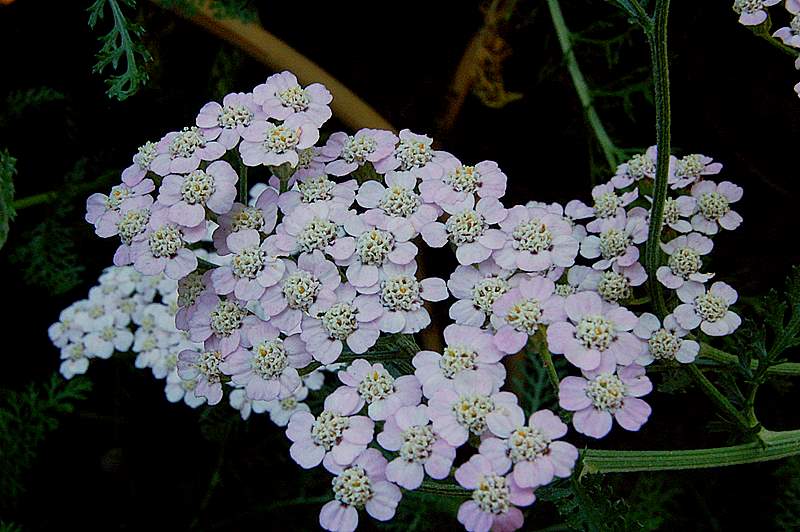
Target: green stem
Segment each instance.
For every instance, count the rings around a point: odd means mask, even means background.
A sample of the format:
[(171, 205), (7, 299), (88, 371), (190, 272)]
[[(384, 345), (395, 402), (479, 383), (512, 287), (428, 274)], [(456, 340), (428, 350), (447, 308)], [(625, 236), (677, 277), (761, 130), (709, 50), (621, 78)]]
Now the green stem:
[(552, 385), (554, 393), (558, 396), (559, 392), (559, 386), (560, 380), (555, 367), (552, 357), (552, 355), (547, 347), (546, 340), (547, 339), (539, 337), (536, 342), (536, 348), (541, 356), (542, 362), (547, 372), (550, 383)]
[(426, 493), (430, 493), (438, 495), (456, 497), (462, 497), (466, 498), (470, 496), (470, 492), (456, 483), (450, 482), (440, 482), (429, 480), (424, 480), (422, 484), (417, 491)]
[(750, 432), (753, 426), (733, 405), (701, 371), (695, 364), (689, 364), (688, 367), (690, 374), (701, 387), (703, 391), (715, 404), (741, 427), (746, 432)]
[(615, 170), (618, 162), (617, 156), (620, 152), (607, 133), (593, 105), (590, 90), (577, 62), (572, 46), (571, 33), (566, 25), (558, 0), (547, 0), (550, 13), (566, 65), (588, 122), (602, 150), (610, 170)]
[[(393, 350), (391, 351), (375, 351), (362, 354), (343, 354), (334, 362), (338, 363), (345, 362), (350, 362), (359, 358), (363, 358), (371, 362), (384, 361), (408, 360), (410, 357), (400, 351)], [(302, 376), (310, 373), (322, 366), (320, 362), (314, 361), (307, 366), (298, 370), (298, 373)]]
[[(16, 211), (48, 202), (57, 199), (65, 192), (61, 190), (52, 190), (50, 191), (25, 197), (14, 200), (13, 206)], [(70, 191), (72, 193), (82, 193), (86, 191), (94, 189), (101, 185), (108, 183), (108, 178), (105, 176), (86, 183), (80, 184)]]
[[(699, 356), (728, 365), (739, 365), (739, 359), (734, 355), (713, 347), (705, 343), (700, 343), (700, 349)], [(785, 362), (770, 366), (766, 371), (766, 375), (800, 376), (800, 363)], [(758, 367), (758, 362), (752, 361), (750, 367), (755, 371)]]
[(671, 126), (667, 34), (667, 28), (670, 0), (656, 0), (654, 17), (651, 31), (646, 31), (650, 47), (654, 86), (655, 90), (657, 159), (648, 237), (645, 249), (645, 265), (648, 275), (648, 290), (653, 301), (654, 309), (662, 320), (668, 313), (662, 288), (656, 277), (656, 271), (661, 264), (662, 252), (660, 245), (665, 201), (667, 197), (667, 186), (671, 138), (670, 131)]
[(238, 187), (239, 202), (245, 205), (248, 205), (249, 201), (248, 174), (248, 167), (242, 163), (240, 167)]
[(589, 449), (583, 452), (583, 467), (580, 475), (588, 473), (613, 473), (710, 468), (776, 460), (800, 454), (800, 430), (774, 432), (762, 429), (758, 441), (728, 447), (671, 451), (622, 451)]

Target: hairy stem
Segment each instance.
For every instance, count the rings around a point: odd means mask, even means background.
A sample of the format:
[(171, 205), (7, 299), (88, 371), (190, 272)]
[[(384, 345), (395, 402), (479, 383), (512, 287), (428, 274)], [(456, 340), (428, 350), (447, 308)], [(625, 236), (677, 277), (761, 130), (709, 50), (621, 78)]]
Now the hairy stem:
[(655, 181), (653, 187), (653, 200), (650, 212), (649, 231), (645, 251), (645, 265), (648, 275), (648, 289), (657, 315), (662, 319), (668, 314), (661, 285), (656, 277), (656, 271), (662, 262), (662, 252), (660, 247), (664, 208), (667, 195), (667, 186), (670, 150), (670, 125), (671, 127), (667, 34), (667, 28), (670, 0), (656, 0), (654, 17), (651, 31), (646, 31), (650, 47), (653, 78), (655, 90), (657, 159)]
[(588, 473), (613, 473), (710, 468), (774, 460), (800, 454), (800, 430), (774, 432), (762, 429), (758, 441), (728, 447), (671, 451), (625, 451), (588, 449), (583, 452), (583, 467), (580, 475)]
[(588, 122), (602, 150), (608, 166), (612, 171), (616, 168), (618, 161), (617, 157), (620, 152), (607, 133), (593, 105), (592, 99), (589, 88), (577, 62), (576, 57), (572, 48), (571, 34), (566, 25), (558, 0), (547, 0), (550, 13), (564, 57), (565, 62)]
[(721, 410), (730, 418), (738, 424), (745, 432), (749, 432), (754, 424), (749, 423), (748, 421), (702, 372), (695, 364), (688, 364), (689, 373), (700, 386), (702, 390), (715, 404)]
[(245, 205), (248, 205), (249, 201), (248, 174), (248, 168), (245, 164), (240, 164), (239, 180), (238, 184), (238, 188), (239, 202)]
[[(699, 356), (711, 360), (728, 365), (739, 365), (739, 359), (734, 355), (704, 343), (700, 343), (700, 349)], [(772, 365), (766, 369), (766, 375), (800, 376), (800, 363), (786, 362)], [(758, 369), (758, 362), (752, 361), (749, 367), (753, 370)]]

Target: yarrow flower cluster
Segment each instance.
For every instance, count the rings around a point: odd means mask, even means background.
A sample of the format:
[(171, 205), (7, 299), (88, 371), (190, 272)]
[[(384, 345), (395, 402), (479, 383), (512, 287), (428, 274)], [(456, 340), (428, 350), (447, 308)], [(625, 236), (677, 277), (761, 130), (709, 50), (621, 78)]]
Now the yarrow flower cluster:
[[(193, 125), (141, 147), (116, 188), (88, 198), (86, 218), (101, 237), (120, 237), (115, 264), (88, 299), (65, 310), (50, 336), (62, 352), (64, 376), (85, 372), (88, 359), (134, 348), (137, 364), (166, 379), (168, 400), (215, 405), (226, 396), (243, 418), (266, 411), (292, 442), (288, 453), (303, 469), (321, 466), (331, 474), (332, 500), (323, 506), (319, 523), (327, 530), (354, 530), (362, 510), (379, 521), (391, 519), (404, 491), (420, 488), (426, 476), (439, 481), (452, 476), (469, 496), (456, 515), (467, 530), (513, 530), (524, 526), (520, 508), (535, 502), (534, 489), (571, 474), (579, 453), (565, 438), (569, 427), (549, 409), (529, 413), (506, 386), (505, 358), (526, 351), (563, 356), (581, 375), (565, 376), (558, 385), (558, 406), (573, 414), (570, 422), (577, 432), (596, 439), (609, 433), (615, 420), (624, 430), (639, 431), (652, 412), (643, 398), (653, 389), (644, 368), (651, 364), (692, 363), (700, 350), (696, 334), (725, 335), (739, 327), (735, 290), (721, 281), (705, 287), (712, 277), (703, 264), (720, 229), (734, 230), (743, 220), (730, 206), (743, 196), (736, 184), (708, 181), (722, 166), (700, 153), (670, 159), (668, 177), (672, 195), (666, 203), (661, 243), (666, 259), (655, 277), (681, 301), (663, 320), (640, 310), (647, 273), (639, 261), (648, 235), (650, 196), (657, 166), (655, 146), (623, 163), (609, 181), (592, 189), (590, 205), (577, 200), (562, 204), (503, 205), (508, 178), (494, 161), (466, 162), (434, 148), (432, 138), (403, 129), (399, 134), (373, 129), (331, 134), (321, 146), (319, 130), (330, 117), (331, 94), (319, 83), (303, 87), (292, 73), (282, 71), (248, 93), (236, 93), (202, 107)], [(411, 336), (431, 324), (430, 305), (453, 295), (441, 352), (417, 348)], [(451, 247), (459, 264), (448, 280), (428, 276), (417, 259), (420, 246)], [(340, 384), (314, 410), (303, 403), (310, 391), (319, 390), (323, 370), (336, 371)], [(472, 457), (457, 464), (458, 448), (476, 447)], [(244, 168), (263, 181), (248, 191)]]

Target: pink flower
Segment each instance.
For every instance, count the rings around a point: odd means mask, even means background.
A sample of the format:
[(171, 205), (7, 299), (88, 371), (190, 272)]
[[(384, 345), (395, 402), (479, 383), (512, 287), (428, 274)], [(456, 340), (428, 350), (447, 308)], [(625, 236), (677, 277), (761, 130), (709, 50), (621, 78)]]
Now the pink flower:
[(718, 174), (722, 169), (722, 163), (714, 163), (712, 158), (706, 156), (701, 154), (690, 154), (676, 161), (674, 167), (674, 172), (670, 177), (670, 184), (672, 189), (678, 189), (697, 182), (704, 178), (702, 176)]
[(397, 230), (405, 235), (410, 234), (409, 239), (417, 236), (422, 228), (436, 220), (439, 214), (438, 208), (432, 204), (424, 203), (416, 191), (417, 178), (410, 173), (389, 172), (384, 178), (385, 186), (378, 181), (372, 180), (365, 181), (361, 186), (356, 196), (356, 203), (369, 210), (364, 214), (364, 219), (372, 225), (387, 230), (391, 224), (399, 226)]
[(421, 385), (414, 375), (404, 375), (396, 378), (392, 377), (381, 363), (371, 364), (366, 360), (358, 359), (350, 364), (346, 370), (339, 370), (338, 377), (344, 385), (336, 389), (331, 395), (336, 395), (340, 404), (345, 405), (345, 409), (352, 412), (359, 412), (367, 403), (369, 417), (377, 422), (385, 420), (401, 407), (419, 404), (421, 397)]
[(205, 138), (209, 140), (215, 140), (222, 144), (227, 150), (233, 149), (241, 138), (242, 132), (255, 120), (263, 120), (267, 117), (253, 99), (253, 95), (248, 93), (230, 93), (223, 97), (222, 105), (216, 102), (210, 102), (204, 105), (196, 118), (195, 123), (202, 131)]
[(734, 0), (733, 9), (739, 15), (739, 22), (746, 26), (756, 26), (761, 24), (766, 21), (768, 15), (765, 8), (771, 6), (778, 4), (781, 0)]
[(382, 269), (387, 265), (402, 266), (414, 263), (418, 250), (416, 245), (409, 241), (413, 235), (406, 230), (410, 227), (397, 218), (389, 218), (384, 230), (366, 222), (363, 215), (352, 215), (344, 223), (345, 231), (355, 238), (355, 252), (347, 260), (341, 261), (342, 266), (347, 266), (346, 274), (347, 278), (357, 290), (363, 293), (377, 293), (380, 289), (379, 283)]
[(237, 194), (236, 184), (239, 176), (227, 161), (215, 161), (204, 170), (195, 170), (186, 175), (169, 174), (164, 178), (159, 190), (158, 203), (169, 207), (169, 220), (185, 227), (193, 227), (203, 222), (206, 208), (219, 215), (225, 214), (230, 211)]
[[(681, 195), (676, 198), (667, 197), (664, 205), (663, 224), (681, 233), (687, 233), (692, 231), (692, 224), (686, 219), (696, 212), (697, 201), (693, 196)], [(652, 202), (652, 198), (646, 198)]]
[(247, 229), (232, 233), (227, 238), (227, 247), (234, 255), (230, 266), (221, 266), (214, 269), (211, 278), (214, 290), (218, 295), (227, 295), (233, 293), (239, 299), (243, 301), (250, 301), (259, 300), (265, 292), (266, 288), (275, 285), (284, 276), (285, 264), (282, 260), (269, 256), (266, 250), (266, 242), (262, 243), (258, 232), (254, 229)]
[(414, 175), (426, 180), (440, 178), (443, 173), (442, 162), (452, 156), (444, 152), (432, 150), (432, 140), (429, 136), (415, 134), (404, 128), (399, 135), (399, 141), (392, 154), (378, 161), (374, 162), (374, 166), (377, 172), (383, 174), (393, 170), (404, 172), (413, 170)]
[(320, 311), (317, 307), (317, 301), (325, 301), (325, 309), (336, 303), (335, 291), (341, 282), (339, 271), (333, 263), (325, 259), (319, 250), (300, 255), (296, 263), (287, 259), (283, 261), (285, 266), (283, 277), (278, 283), (267, 288), (261, 299), (261, 306), (269, 317), (269, 321), (286, 334), (291, 334), (300, 326), (303, 316), (309, 313), (316, 314)]
[(256, 104), (260, 105), (268, 117), (287, 122), (293, 119), (301, 119), (312, 122), (317, 128), (321, 127), (332, 115), (329, 105), (332, 100), (332, 95), (321, 83), (314, 83), (302, 89), (295, 75), (288, 71), (284, 71), (267, 77), (266, 82), (255, 87), (253, 91), (253, 99)]
[(682, 363), (690, 363), (694, 361), (699, 351), (700, 346), (696, 341), (683, 339), (690, 332), (681, 327), (672, 313), (665, 317), (663, 327), (655, 315), (648, 313), (643, 313), (639, 318), (639, 322), (633, 331), (636, 336), (647, 342), (647, 352), (636, 360), (637, 364), (644, 366), (648, 365), (655, 360), (676, 360)]
[(586, 227), (589, 232), (596, 233), (602, 231), (602, 220), (609, 218), (617, 217), (625, 213), (625, 207), (638, 198), (638, 189), (636, 188), (621, 195), (616, 195), (613, 184), (603, 184), (593, 187), (592, 194), (594, 204), (592, 208), (593, 214), (596, 219), (588, 223)]
[(350, 215), (345, 208), (337, 204), (313, 203), (300, 205), (287, 215), (277, 227), (275, 236), (268, 238), (267, 242), (274, 242), (275, 254), (285, 254), (310, 253), (316, 250), (322, 251), (338, 262), (347, 260), (355, 252), (355, 238), (345, 235), (343, 225)]
[(647, 278), (647, 274), (643, 266), (637, 262), (629, 266), (621, 266), (616, 261), (610, 270), (600, 271), (591, 269), (587, 271), (583, 280), (579, 285), (580, 290), (595, 291), (606, 301), (610, 303), (618, 303), (632, 297), (632, 287), (643, 285)]
[(153, 209), (149, 218), (148, 228), (144, 234), (133, 239), (130, 244), (129, 256), (136, 270), (145, 275), (156, 275), (163, 272), (171, 279), (179, 280), (197, 268), (197, 259), (195, 255), (186, 245), (197, 241), (206, 236), (206, 228), (204, 222), (192, 228), (177, 225), (168, 219), (168, 208)]
[(122, 203), (118, 212), (110, 211), (99, 219), (96, 228), (96, 234), (102, 237), (118, 234), (121, 242), (113, 258), (115, 266), (124, 266), (134, 263), (131, 254), (131, 246), (134, 241), (145, 239), (153, 207), (153, 198), (148, 195), (133, 198)]
[(156, 143), (151, 142), (147, 142), (138, 148), (137, 152), (133, 157), (133, 164), (126, 168), (122, 173), (122, 179), (123, 183), (130, 187), (133, 187), (140, 183), (150, 169), (150, 165), (158, 153)]
[(249, 348), (240, 347), (229, 355), (220, 365), (221, 372), (232, 377), (231, 381), (238, 386), (243, 386), (247, 397), (252, 400), (268, 401), (275, 399), (287, 399), (301, 386), (302, 382), (297, 369), (305, 367), (311, 362), (311, 356), (305, 351), (305, 347), (298, 334), (281, 339), (279, 330), (267, 322), (259, 322), (246, 332), (246, 339), (241, 343), (246, 344)]
[(333, 133), (329, 138), (326, 144), (322, 149), (325, 155), (334, 159), (325, 165), (325, 171), (336, 176), (343, 176), (349, 174), (368, 162), (375, 164), (384, 159), (391, 156), (398, 141), (398, 137), (390, 131), (364, 128), (350, 136), (342, 132)]
[(581, 292), (566, 298), (564, 306), (568, 321), (556, 322), (549, 326), (547, 332), (547, 340), (550, 351), (556, 354), (564, 354), (569, 362), (583, 370), (593, 370), (600, 367), (603, 355), (609, 355), (614, 363), (627, 366), (643, 353), (644, 345), (631, 332), (638, 322), (636, 316), (626, 308), (603, 302), (599, 295), (593, 292)]
[(520, 415), (521, 409), (517, 403), (517, 397), (511, 392), (493, 392), (493, 382), (486, 374), (466, 372), (454, 377), (451, 387), (442, 388), (435, 392), (429, 401), (429, 415), (432, 422), (434, 431), (452, 446), (459, 447), (468, 441), (470, 434), (478, 436), (499, 431), (509, 423), (508, 419)]
[(274, 188), (265, 187), (256, 200), (254, 206), (247, 206), (240, 203), (234, 203), (229, 211), (217, 218), (218, 227), (214, 232), (212, 236), (215, 247), (219, 254), (226, 255), (231, 253), (227, 246), (226, 240), (229, 235), (237, 231), (251, 229), (256, 230), (263, 235), (269, 235), (273, 230), (277, 221), (278, 201), (278, 192)]
[(534, 335), (542, 326), (565, 319), (563, 311), (563, 302), (561, 298), (553, 297), (555, 286), (553, 282), (542, 277), (522, 278), (518, 287), (512, 289), (494, 302), (491, 320), (497, 332), (494, 337), (494, 344), (502, 352), (508, 354), (514, 354), (522, 350), (527, 343), (529, 337)]
[(500, 228), (505, 234), (505, 244), (493, 252), (493, 258), (502, 267), (509, 270), (519, 269), (530, 272), (542, 272), (554, 266), (561, 267), (573, 266), (580, 245), (572, 235), (573, 229), (563, 217), (541, 209), (516, 206), (508, 210), (508, 215), (500, 224)]
[(773, 33), (773, 37), (779, 38), (786, 45), (796, 48), (800, 48), (800, 17), (796, 14), (794, 15), (788, 27), (782, 27)]
[[(326, 155), (321, 147), (312, 146), (304, 149), (298, 150), (298, 155), (299, 161), (294, 173), (290, 176), (287, 182), (287, 186), (291, 188), (298, 179), (311, 178), (326, 174), (325, 165), (334, 158)], [(279, 188), (280, 179), (276, 176), (272, 176), (269, 181), (270, 185)]]
[(602, 220), (599, 235), (589, 235), (580, 244), (580, 254), (584, 257), (590, 259), (601, 258), (593, 265), (594, 269), (603, 270), (608, 269), (612, 264), (617, 263), (621, 266), (630, 266), (639, 260), (639, 251), (636, 245), (647, 241), (648, 223), (644, 217), (623, 215), (616, 217)]
[(448, 213), (455, 213), (468, 207), (469, 198), (474, 198), (475, 193), (480, 198), (487, 197), (500, 198), (505, 194), (507, 178), (494, 161), (484, 161), (473, 166), (464, 166), (455, 156), (442, 161), (443, 175), (441, 179), (424, 179), (419, 188), (425, 202), (438, 204)]
[(657, 269), (656, 276), (661, 283), (668, 288), (675, 289), (680, 288), (685, 282), (692, 281), (703, 283), (714, 277), (713, 273), (700, 273), (703, 264), (701, 256), (709, 254), (714, 246), (712, 240), (697, 233), (691, 233), (687, 235), (681, 235), (667, 243), (661, 243), (661, 247), (669, 257), (668, 264)]
[(150, 179), (146, 179), (131, 187), (124, 184), (114, 185), (108, 195), (100, 193), (94, 193), (87, 198), (85, 220), (95, 226), (96, 233), (103, 239), (118, 233), (116, 225), (119, 220), (119, 213), (122, 206), (131, 199), (147, 195), (154, 190), (154, 182)]
[(551, 410), (540, 410), (531, 415), (526, 426), (524, 416), (514, 419), (509, 419), (510, 423), (498, 438), (487, 438), (480, 445), (479, 454), (489, 459), (497, 472), (503, 475), (513, 467), (513, 478), (515, 483), (522, 488), (535, 488), (550, 483), (554, 477), (565, 478), (570, 476), (578, 455), (577, 449), (569, 443), (555, 440), (564, 436), (567, 432), (567, 426)]
[(286, 433), (287, 437), (293, 442), (290, 448), (290, 455), (302, 468), (307, 469), (317, 466), (330, 454), (324, 465), (329, 470), (336, 465), (343, 467), (351, 464), (373, 439), (374, 422), (366, 416), (354, 416), (349, 409), (350, 405), (343, 405), (339, 398), (331, 395), (326, 398), (323, 411), (316, 418), (310, 412), (298, 411), (290, 418)]
[(200, 295), (206, 291), (210, 291), (212, 270), (209, 270), (202, 274), (197, 271), (193, 272), (179, 280), (178, 285), (177, 296), (178, 310), (175, 316), (175, 324), (178, 329), (185, 331), (190, 330), (189, 319), (196, 309), (196, 304)]
[(358, 524), (358, 514), (357, 509), (364, 508), (370, 516), (380, 521), (388, 521), (393, 517), (402, 495), (399, 488), (386, 480), (387, 461), (377, 449), (367, 449), (348, 467), (337, 467), (331, 468), (336, 475), (332, 483), (335, 499), (325, 504), (320, 511), (319, 522), (323, 529), (338, 532), (353, 532)]
[(336, 287), (336, 297), (334, 301), (318, 299), (315, 308), (315, 314), (303, 316), (301, 337), (306, 343), (308, 350), (316, 360), (324, 364), (334, 363), (341, 353), (344, 341), (353, 353), (362, 354), (374, 345), (380, 335), (378, 322), (383, 310), (379, 303), (372, 298), (362, 295), (356, 295), (355, 289), (346, 282)]
[(298, 205), (322, 202), (331, 204), (335, 203), (348, 210), (353, 203), (358, 185), (354, 179), (339, 183), (333, 181), (323, 174), (316, 175), (298, 178), (295, 183), (295, 187), (281, 194), (278, 199), (278, 204), (283, 214), (290, 214)]
[(319, 131), (316, 125), (300, 116), (290, 116), (286, 121), (279, 125), (263, 120), (256, 120), (242, 132), (242, 141), (239, 147), (242, 162), (248, 166), (257, 166), (262, 165), (279, 166), (284, 163), (288, 163), (294, 168), (300, 163), (298, 151), (312, 147), (319, 138)]
[(242, 339), (242, 329), (244, 325), (251, 326), (256, 318), (250, 315), (241, 303), (234, 298), (221, 298), (212, 293), (206, 292), (197, 297), (194, 311), (188, 320), (190, 337), (194, 342), (205, 342), (212, 338), (218, 340), (222, 356), (227, 356), (238, 348)]
[(691, 331), (699, 326), (703, 332), (711, 336), (722, 336), (733, 333), (741, 323), (741, 317), (729, 310), (729, 306), (735, 303), (738, 298), (737, 292), (729, 285), (723, 282), (714, 282), (707, 292), (703, 284), (692, 281), (684, 283), (677, 291), (677, 295), (682, 302), (674, 311), (674, 315), (679, 325), (684, 328)]
[(457, 300), (450, 308), (448, 316), (458, 324), (479, 327), (483, 326), (487, 317), (491, 315), (494, 302), (518, 283), (521, 276), (517, 275), (512, 276), (512, 272), (499, 267), (492, 259), (488, 259), (475, 266), (457, 266), (447, 282), (448, 289)]
[(195, 382), (194, 392), (197, 396), (206, 398), (209, 405), (215, 405), (219, 403), (223, 395), (221, 380), (221, 374), (219, 366), (224, 356), (220, 350), (217, 339), (212, 339), (201, 351), (185, 349), (178, 355), (177, 369), (181, 380)]
[(439, 480), (448, 477), (456, 454), (456, 449), (435, 433), (430, 422), (427, 406), (423, 405), (401, 407), (386, 420), (382, 432), (376, 437), (379, 444), (388, 451), (398, 452), (399, 456), (389, 463), (386, 470), (386, 477), (391, 481), (406, 489), (415, 490), (422, 484), (425, 472), (432, 478)]
[(718, 184), (708, 181), (703, 181), (694, 185), (691, 190), (691, 195), (697, 199), (697, 211), (691, 219), (692, 226), (695, 230), (708, 235), (713, 235), (717, 233), (720, 227), (727, 230), (735, 230), (743, 220), (741, 216), (730, 208), (730, 204), (739, 201), (744, 193), (742, 188), (728, 181), (724, 181)]
[(473, 200), (469, 200), (467, 208), (449, 217), (445, 223), (433, 222), (422, 228), (421, 233), (425, 242), (432, 247), (442, 247), (449, 241), (457, 247), (456, 256), (460, 264), (466, 265), (481, 263), (490, 257), (494, 251), (503, 248), (507, 238), (506, 233), (490, 226), (502, 222), (506, 217), (508, 212), (497, 198), (486, 197), (479, 200), (473, 209), (471, 204)]
[[(654, 179), (656, 171), (657, 147), (653, 145), (646, 150), (645, 154), (639, 154), (635, 155), (625, 163), (618, 165), (615, 176), (611, 179), (611, 183), (618, 189), (626, 188), (634, 182), (645, 178), (650, 180)], [(670, 157), (670, 171), (674, 164), (674, 157)]]
[(623, 429), (636, 432), (647, 420), (651, 412), (650, 406), (639, 398), (649, 393), (652, 389), (652, 383), (645, 375), (644, 368), (635, 364), (615, 370), (612, 363), (607, 367), (593, 371), (584, 372), (585, 378), (570, 376), (562, 380), (559, 387), (559, 403), (562, 408), (575, 412), (572, 424), (579, 433), (595, 438), (603, 438), (612, 428), (612, 416)]
[(457, 516), (460, 523), (470, 532), (487, 532), (491, 529), (499, 531), (512, 531), (521, 528), (525, 518), (517, 506), (529, 506), (536, 500), (532, 489), (519, 487), (511, 474), (506, 475), (488, 459), (480, 454), (476, 454), (456, 470), (455, 477), (460, 485), (469, 490), (473, 490), (471, 499), (461, 504)]
[(495, 345), (491, 334), (476, 327), (451, 324), (444, 329), (444, 337), (446, 345), (442, 354), (431, 351), (419, 351), (411, 361), (415, 368), (415, 374), (422, 385), (425, 397), (430, 398), (438, 391), (445, 388), (453, 388), (455, 377), (467, 373), (473, 373), (479, 376), (480, 380), (490, 382), (491, 392), (496, 392), (504, 382), (506, 374), (504, 366), (498, 362), (505, 356)]
[(178, 174), (185, 174), (197, 169), (202, 161), (213, 161), (219, 159), (227, 149), (219, 142), (206, 138), (202, 130), (197, 127), (193, 126), (184, 129), (179, 132), (171, 132), (164, 136), (156, 145), (157, 154), (150, 164), (150, 169), (161, 177), (171, 173)]
[(380, 330), (389, 333), (413, 334), (420, 331), (429, 325), (431, 320), (427, 310), (423, 305), (425, 301), (435, 302), (445, 300), (449, 295), (444, 280), (436, 278), (417, 279), (417, 263), (413, 262), (400, 266), (387, 262), (380, 271), (377, 294), (364, 296), (373, 300), (382, 307), (382, 313), (378, 321)]

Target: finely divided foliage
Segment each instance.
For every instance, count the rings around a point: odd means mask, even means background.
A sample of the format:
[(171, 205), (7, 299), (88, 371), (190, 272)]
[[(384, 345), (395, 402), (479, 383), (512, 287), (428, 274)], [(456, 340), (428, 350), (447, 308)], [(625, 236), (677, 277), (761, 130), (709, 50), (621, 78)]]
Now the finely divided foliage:
[[(735, 290), (721, 281), (710, 285), (704, 264), (718, 229), (734, 229), (742, 220), (729, 206), (742, 196), (739, 186), (707, 180), (722, 168), (705, 156), (688, 156), (669, 164), (673, 198), (686, 208), (672, 210), (661, 241), (669, 259), (659, 271), (659, 281), (676, 293), (670, 315), (662, 320), (639, 307), (647, 275), (640, 262), (647, 233), (653, 172), (654, 148), (625, 162), (610, 181), (592, 191), (592, 208), (575, 200), (566, 205), (503, 205), (507, 177), (494, 161), (462, 161), (432, 147), (432, 138), (403, 130), (399, 134), (371, 129), (331, 135), (321, 144), (319, 130), (330, 117), (331, 94), (320, 83), (302, 87), (292, 73), (282, 71), (248, 93), (236, 93), (202, 107), (195, 123), (141, 146), (118, 187), (88, 199), (87, 218), (101, 237), (121, 240), (113, 263), (87, 298), (68, 307), (48, 332), (62, 353), (61, 373), (67, 378), (87, 371), (90, 360), (132, 349), (137, 365), (166, 380), (166, 398), (193, 406), (217, 404), (227, 397), (243, 418), (266, 411), (292, 442), (289, 455), (303, 468), (324, 467), (332, 476), (332, 500), (323, 506), (319, 523), (328, 530), (354, 530), (364, 513), (380, 521), (391, 520), (404, 490), (418, 489), (426, 478), (454, 478), (468, 497), (456, 516), (468, 531), (523, 527), (522, 508), (535, 502), (534, 489), (571, 475), (579, 451), (564, 439), (569, 427), (549, 409), (526, 413), (516, 395), (506, 389), (505, 357), (534, 351), (552, 363), (551, 352), (571, 364), (572, 376), (549, 375), (559, 396), (562, 418), (587, 437), (602, 438), (617, 425), (634, 432), (647, 422), (652, 410), (642, 398), (653, 389), (645, 369), (650, 364), (692, 363), (698, 351), (697, 335), (729, 335), (739, 326)], [(429, 305), (453, 297), (443, 352), (402, 348), (388, 355), (377, 346), (404, 344), (430, 323)], [(448, 281), (423, 274), (416, 255), (423, 245), (451, 248), (460, 264)], [(312, 410), (302, 401), (321, 386), (325, 374), (336, 373), (341, 385), (325, 398), (323, 408)], [(265, 174), (253, 200), (248, 199), (247, 166)], [(471, 459), (456, 461), (456, 448), (471, 447)]]

